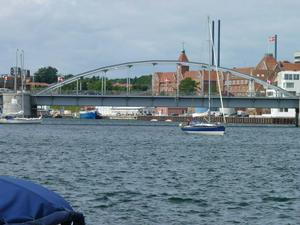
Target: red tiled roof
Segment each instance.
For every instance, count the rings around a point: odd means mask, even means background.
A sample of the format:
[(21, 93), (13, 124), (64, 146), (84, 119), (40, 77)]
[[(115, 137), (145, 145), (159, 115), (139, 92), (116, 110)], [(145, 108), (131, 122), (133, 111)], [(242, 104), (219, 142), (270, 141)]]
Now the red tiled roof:
[(248, 74), (250, 75), (251, 74), (254, 69), (255, 71), (255, 68), (253, 67), (246, 67), (242, 68), (243, 67), (239, 68), (233, 68), (233, 70), (234, 70), (241, 73)]
[(157, 72), (156, 75), (157, 73), (160, 82), (176, 82), (176, 72)]
[(261, 61), (260, 61), (256, 67), (256, 69), (271, 70), (275, 70), (278, 65), (277, 61), (275, 59), (272, 54), (266, 54)]
[(189, 62), (189, 61), (186, 54), (185, 53), (184, 49), (179, 56), (178, 61), (183, 62)]
[[(158, 79), (159, 77), (159, 82), (176, 82), (176, 72), (156, 72)], [(186, 71), (183, 75), (183, 79), (187, 78), (191, 78), (195, 80), (199, 80), (202, 75), (203, 75), (203, 71)], [(211, 81), (215, 81), (217, 80), (217, 76), (216, 71), (211, 71), (210, 77)], [(208, 71), (204, 71), (204, 80), (207, 81), (209, 80)], [(221, 76), (221, 72), (219, 75)]]
[[(247, 68), (234, 68), (233, 70), (256, 77), (264, 81), (269, 80), (273, 81), (275, 78), (275, 71), (271, 70), (262, 69), (258, 69), (250, 67), (245, 67)], [(231, 76), (230, 78), (231, 80), (240, 79), (244, 79), (239, 77), (233, 76)]]
[(282, 71), (300, 71), (300, 63), (293, 63), (287, 62), (283, 61), (285, 62), (280, 62), (279, 64)]
[[(203, 76), (203, 71), (188, 71), (184, 73), (183, 77), (186, 78), (191, 77), (189, 78), (195, 79), (199, 79), (202, 74)], [(216, 71), (211, 71), (210, 77), (211, 81), (215, 81), (217, 80), (217, 76)], [(207, 81), (209, 80), (208, 71), (204, 71), (204, 80)], [(218, 74), (221, 76), (221, 73)]]

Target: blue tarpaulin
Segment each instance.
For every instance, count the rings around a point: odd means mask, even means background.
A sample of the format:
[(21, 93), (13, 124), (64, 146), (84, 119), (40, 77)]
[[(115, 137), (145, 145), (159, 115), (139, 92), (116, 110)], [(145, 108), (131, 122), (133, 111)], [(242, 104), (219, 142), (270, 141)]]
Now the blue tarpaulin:
[(61, 196), (41, 186), (28, 181), (5, 176), (0, 176), (0, 225), (55, 225), (59, 224), (66, 225), (85, 225), (83, 214), (74, 212), (71, 206)]

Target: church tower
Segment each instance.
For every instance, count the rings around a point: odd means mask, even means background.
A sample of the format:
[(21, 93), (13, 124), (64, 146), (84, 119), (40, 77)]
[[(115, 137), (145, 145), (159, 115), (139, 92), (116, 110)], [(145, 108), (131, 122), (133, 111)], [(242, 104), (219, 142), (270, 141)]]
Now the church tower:
[(178, 69), (181, 75), (184, 76), (185, 72), (189, 71), (189, 67), (188, 64), (184, 63), (186, 62), (190, 62), (189, 61), (185, 52), (184, 46), (183, 44), (183, 48), (179, 56), (178, 61), (182, 62), (183, 63), (178, 65)]

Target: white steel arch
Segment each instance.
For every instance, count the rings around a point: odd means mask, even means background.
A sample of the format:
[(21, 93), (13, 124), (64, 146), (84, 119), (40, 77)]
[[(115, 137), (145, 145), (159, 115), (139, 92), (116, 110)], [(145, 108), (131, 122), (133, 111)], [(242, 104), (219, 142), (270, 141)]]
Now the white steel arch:
[[(125, 68), (141, 65), (154, 65), (152, 66), (161, 65), (165, 65), (169, 64), (174, 65), (183, 64), (187, 65), (198, 66), (202, 68), (207, 70), (209, 69), (209, 65), (205, 63), (195, 62), (183, 62), (176, 60), (146, 60), (144, 61), (136, 61), (110, 65), (109, 66), (105, 66), (78, 74), (60, 83), (55, 84), (38, 92), (36, 95), (40, 95), (74, 82), (85, 77), (87, 77), (98, 74), (100, 72), (106, 73), (108, 71), (120, 69), (127, 69)], [(218, 70), (221, 72), (229, 73), (235, 76), (250, 80), (262, 85), (262, 86), (267, 87), (287, 96), (292, 96), (292, 94), (281, 88), (270, 84), (258, 78), (230, 69), (223, 67), (218, 67)], [(215, 66), (210, 65), (211, 70), (215, 70)]]

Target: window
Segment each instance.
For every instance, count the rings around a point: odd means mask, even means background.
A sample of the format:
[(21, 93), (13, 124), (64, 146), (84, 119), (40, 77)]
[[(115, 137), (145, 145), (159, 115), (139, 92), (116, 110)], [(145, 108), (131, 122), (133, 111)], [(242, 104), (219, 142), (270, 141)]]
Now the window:
[(284, 74), (284, 80), (288, 80), (288, 74)]
[(288, 108), (280, 108), (280, 112), (288, 112)]
[(299, 80), (299, 74), (294, 74), (294, 80)]
[(226, 80), (225, 83), (225, 85), (231, 85), (233, 83), (229, 80)]
[(285, 88), (294, 88), (294, 83), (292, 82), (288, 82), (284, 84)]
[[(284, 80), (293, 80), (293, 75), (296, 75), (294, 74), (284, 74)], [(299, 75), (299, 74), (298, 73), (298, 75)]]

